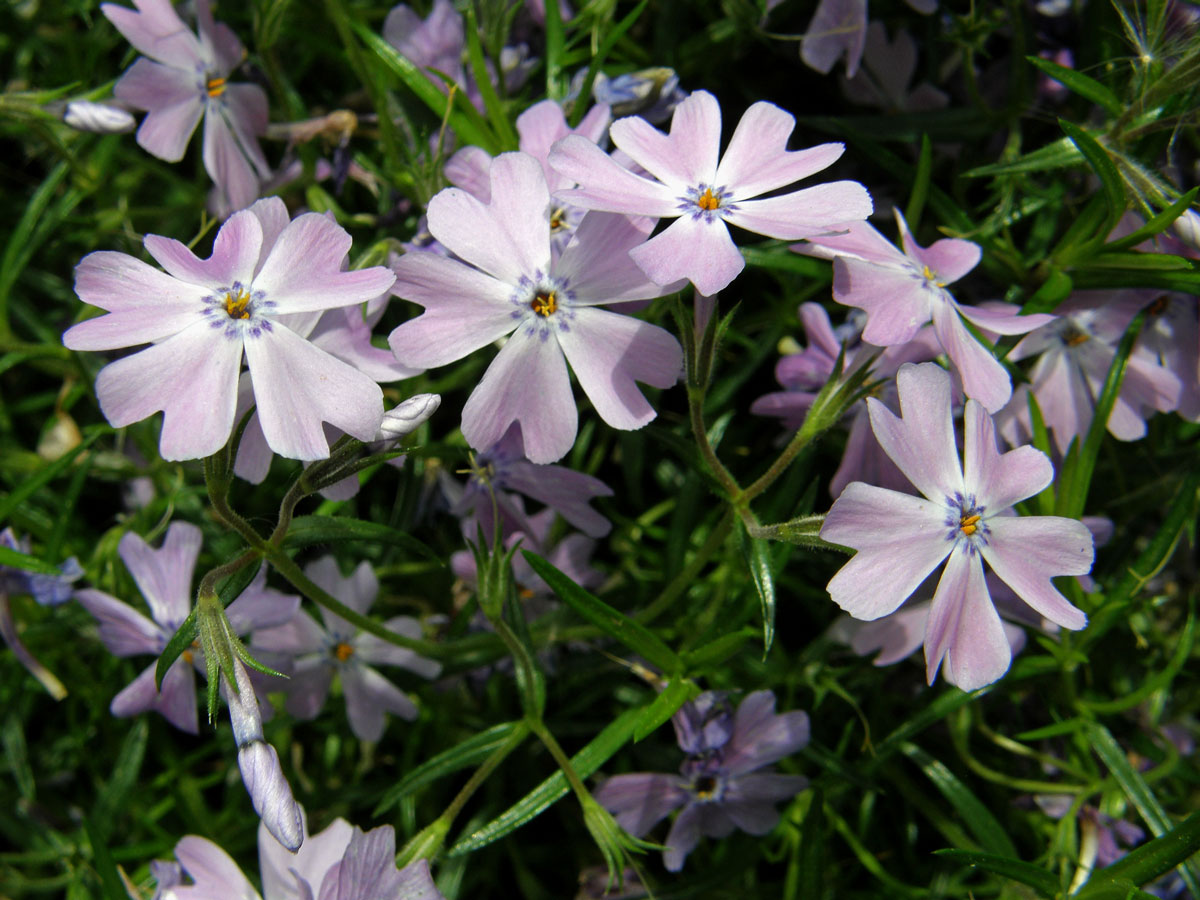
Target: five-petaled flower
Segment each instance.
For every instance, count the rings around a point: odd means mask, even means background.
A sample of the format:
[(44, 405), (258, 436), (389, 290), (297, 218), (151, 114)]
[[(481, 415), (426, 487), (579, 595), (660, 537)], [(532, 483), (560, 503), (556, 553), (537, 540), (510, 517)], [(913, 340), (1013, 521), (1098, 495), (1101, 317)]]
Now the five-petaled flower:
[(828, 167), (842, 155), (844, 145), (833, 142), (794, 152), (785, 151), (795, 118), (772, 103), (755, 102), (742, 117), (723, 156), (719, 157), (721, 114), (717, 100), (708, 92), (696, 91), (676, 107), (668, 136), (638, 116), (620, 119), (609, 128), (613, 143), (657, 180), (642, 177), (621, 166), (594, 143), (578, 135), (567, 135), (553, 147), (548, 162), (562, 175), (580, 185), (578, 189), (558, 191), (557, 199), (588, 209), (676, 219), (668, 228), (629, 253), (644, 272), (659, 285), (688, 278), (702, 295), (710, 296), (725, 288), (743, 270), (744, 262), (728, 231), (727, 223), (761, 235), (782, 239), (798, 239), (821, 234), (842, 223), (868, 217), (873, 204), (864, 186), (854, 181), (837, 181), (762, 199), (754, 199), (805, 178)]
[(856, 618), (873, 621), (894, 611), (942, 561), (949, 559), (935, 592), (925, 631), (926, 676), (931, 684), (944, 661), (955, 684), (966, 691), (998, 680), (1009, 667), (1012, 652), (985, 581), (983, 562), (1027, 604), (1049, 621), (1075, 631), (1085, 626), (1088, 617), (1064, 598), (1050, 581), (1056, 575), (1082, 575), (1090, 570), (1094, 553), (1091, 533), (1081, 522), (1060, 517), (1007, 515), (1014, 504), (1043, 490), (1053, 479), (1052, 467), (1045, 454), (1028, 445), (999, 455), (992, 419), (977, 401), (966, 401), (964, 465), (960, 465), (951, 414), (951, 376), (934, 363), (902, 366), (897, 377), (902, 416), (898, 418), (876, 399), (867, 399), (872, 426), (880, 445), (926, 499), (855, 482), (848, 485), (826, 517), (820, 537), (859, 551), (827, 584), (833, 601)]
[(64, 345), (74, 350), (108, 350), (148, 343), (152, 346), (107, 365), (96, 378), (96, 392), (105, 417), (118, 428), (164, 411), (160, 453), (168, 460), (199, 458), (215, 453), (229, 440), (234, 424), (243, 351), (249, 368), (259, 419), (268, 445), (281, 456), (309, 461), (329, 456), (322, 420), (363, 441), (373, 440), (383, 415), (382, 392), (373, 379), (306, 341), (322, 310), (364, 302), (388, 290), (395, 278), (385, 267), (342, 272), (351, 237), (330, 218), (310, 212), (290, 221), (283, 201), (269, 197), (230, 217), (217, 233), (211, 257), (201, 260), (179, 241), (147, 234), (144, 245), (166, 273), (120, 252), (100, 251), (87, 255), (76, 268), (75, 290), (81, 299), (109, 313), (76, 325), (63, 334)]
[(218, 204), (225, 213), (248, 207), (258, 196), (260, 183), (271, 174), (256, 137), (265, 133), (268, 122), (267, 97), (261, 86), (228, 82), (228, 77), (245, 56), (243, 45), (225, 24), (214, 22), (208, 0), (196, 0), (197, 34), (186, 27), (168, 0), (135, 0), (137, 11), (111, 3), (102, 4), (101, 11), (145, 58), (139, 58), (117, 83), (113, 91), (120, 101), (148, 112), (137, 134), (137, 142), (150, 154), (173, 163), (181, 159), (199, 120), (204, 117), (203, 162), (221, 196)]

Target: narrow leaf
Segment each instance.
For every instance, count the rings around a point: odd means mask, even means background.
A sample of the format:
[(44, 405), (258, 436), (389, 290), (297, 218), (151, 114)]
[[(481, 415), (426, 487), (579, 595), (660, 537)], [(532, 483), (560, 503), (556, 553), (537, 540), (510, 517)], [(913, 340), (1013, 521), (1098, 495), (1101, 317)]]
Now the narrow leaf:
[(773, 642), (776, 598), (770, 556), (769, 544), (765, 541), (748, 535), (744, 527), (738, 529), (740, 547), (760, 602), (763, 632), (763, 652), (764, 658), (769, 651)]
[(0, 543), (0, 565), (34, 573), (55, 576), (61, 574), (60, 570), (55, 566), (37, 557), (29, 555), (4, 545)]
[(1105, 237), (1124, 212), (1127, 206), (1124, 185), (1120, 175), (1107, 150), (1087, 131), (1066, 120), (1059, 118), (1059, 125), (1080, 151), (1100, 179), (1108, 208), (1108, 216), (1101, 234)]
[(1110, 116), (1120, 116), (1125, 110), (1125, 104), (1111, 91), (1101, 83), (1077, 70), (1062, 66), (1049, 60), (1034, 56), (1025, 56), (1026, 60), (1051, 78), (1068, 88), (1072, 92), (1102, 107)]
[(293, 520), (283, 544), (284, 548), (293, 549), (318, 544), (353, 540), (395, 545), (445, 565), (443, 558), (427, 545), (406, 533), (379, 523), (349, 517), (312, 515), (298, 517)]
[(522, 554), (531, 567), (555, 592), (566, 604), (587, 620), (665, 673), (674, 673), (683, 669), (679, 657), (656, 635), (640, 624), (605, 603), (577, 584), (541, 557), (523, 550)]
[(1102, 248), (1107, 252), (1131, 248), (1163, 232), (1175, 222), (1189, 208), (1200, 192), (1200, 187), (1194, 187), (1161, 212), (1154, 216), (1141, 227), (1124, 237), (1108, 243)]
[(85, 430), (85, 435), (81, 443), (65, 454), (40, 469), (28, 478), (23, 480), (15, 489), (0, 501), (0, 523), (5, 522), (15, 509), (29, 497), (69, 467), (77, 457), (101, 436), (114, 433), (110, 426), (91, 426)]
[(1126, 881), (1136, 884), (1145, 884), (1158, 878), (1177, 866), (1181, 865), (1200, 850), (1200, 811), (1193, 813), (1170, 831), (1137, 848), (1104, 869), (1094, 872), (1085, 886), (1076, 896), (1082, 900), (1098, 900), (1100, 891), (1105, 885), (1120, 881)]
[(633, 740), (639, 742), (671, 718), (684, 703), (699, 693), (699, 688), (689, 679), (675, 672), (671, 677), (666, 687), (646, 709), (641, 719), (636, 723)]
[(1023, 861), (984, 853), (978, 853), (954, 849), (935, 850), (937, 856), (948, 859), (961, 865), (977, 868), (1016, 881), (1034, 888), (1046, 897), (1055, 897), (1060, 893), (1061, 887), (1057, 878), (1045, 870)]
[(198, 637), (197, 612), (194, 607), (187, 617), (168, 642), (157, 662), (155, 672), (155, 682), (157, 690), (161, 690), (163, 678), (172, 665), (184, 651), (188, 649)]

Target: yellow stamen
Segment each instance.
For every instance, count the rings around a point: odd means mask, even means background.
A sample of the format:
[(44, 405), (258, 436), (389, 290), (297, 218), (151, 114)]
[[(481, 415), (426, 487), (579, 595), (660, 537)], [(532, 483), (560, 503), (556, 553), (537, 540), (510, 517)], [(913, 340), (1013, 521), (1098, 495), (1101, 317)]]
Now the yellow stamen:
[(1082, 332), (1079, 332), (1069, 335), (1066, 339), (1067, 346), (1074, 347), (1086, 342), (1088, 339), (1088, 335)]
[(550, 229), (552, 234), (562, 231), (567, 228), (566, 215), (566, 211), (562, 208), (557, 208), (552, 211), (550, 219)]
[(193, 663), (194, 659), (194, 655), (190, 649), (185, 649), (181, 654), (182, 659), (189, 665)]
[(694, 785), (695, 792), (698, 799), (705, 800), (711, 799), (715, 794), (717, 787), (717, 781), (711, 776), (703, 776), (696, 781)]
[(249, 319), (251, 315), (249, 307), (251, 298), (248, 292), (242, 288), (227, 294), (225, 298), (225, 309), (230, 318), (243, 320)]
[(557, 299), (554, 291), (547, 292), (538, 292), (533, 299), (530, 304), (531, 309), (537, 314), (544, 317), (548, 317), (556, 312), (557, 308)]
[(340, 642), (335, 646), (334, 655), (338, 661), (344, 663), (356, 652), (352, 646), (344, 642)]
[(696, 201), (698, 206), (705, 211), (712, 211), (718, 209), (720, 204), (719, 200), (712, 194), (711, 188), (707, 188)]
[(922, 273), (925, 280), (932, 283), (937, 287), (944, 287), (945, 283), (937, 280), (937, 275), (927, 265), (923, 265), (922, 269)]
[(964, 516), (960, 518), (960, 527), (963, 533), (968, 536), (972, 535), (977, 531), (981, 516), (977, 514), (969, 516)]
[(211, 98), (216, 98), (221, 96), (225, 92), (226, 78), (211, 78), (206, 83), (206, 89), (207, 95)]

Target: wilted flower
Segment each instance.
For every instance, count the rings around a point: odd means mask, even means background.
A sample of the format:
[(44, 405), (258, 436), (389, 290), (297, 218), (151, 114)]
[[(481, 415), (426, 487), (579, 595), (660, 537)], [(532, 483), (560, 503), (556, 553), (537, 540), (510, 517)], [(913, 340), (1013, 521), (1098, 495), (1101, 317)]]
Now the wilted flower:
[(559, 199), (584, 208), (634, 215), (677, 219), (666, 230), (628, 252), (650, 279), (663, 286), (686, 277), (702, 295), (711, 296), (726, 287), (744, 269), (744, 261), (730, 235), (726, 223), (781, 240), (806, 238), (828, 231), (832, 226), (869, 215), (873, 205), (863, 185), (850, 181), (833, 182), (763, 199), (755, 199), (827, 168), (841, 156), (845, 146), (835, 142), (791, 153), (785, 149), (795, 123), (792, 116), (772, 103), (756, 102), (743, 115), (722, 157), (719, 153), (722, 117), (717, 100), (708, 92), (697, 90), (675, 108), (669, 136), (637, 116), (620, 119), (609, 128), (612, 142), (657, 180), (637, 176), (583, 137), (572, 135), (561, 140), (550, 153), (550, 166), (581, 187), (558, 192)]
[(198, 32), (194, 33), (184, 25), (169, 0), (136, 0), (136, 10), (109, 3), (101, 4), (101, 11), (145, 58), (139, 58), (115, 85), (114, 92), (119, 101), (148, 112), (137, 134), (138, 143), (151, 154), (172, 163), (181, 160), (199, 119), (204, 118), (203, 159), (206, 170), (223, 196), (222, 208), (232, 211), (248, 207), (259, 195), (259, 182), (271, 174), (256, 138), (266, 132), (268, 118), (267, 95), (258, 85), (229, 83), (227, 79), (246, 54), (241, 42), (227, 26), (213, 21), (209, 0), (195, 0)]
[(482, 451), (498, 443), (514, 422), (520, 423), (528, 459), (539, 464), (558, 461), (573, 445), (578, 422), (567, 370), (567, 360), (600, 417), (615, 428), (636, 430), (656, 416), (635, 382), (668, 388), (680, 377), (683, 351), (667, 331), (634, 318), (599, 309), (598, 305), (659, 297), (670, 289), (647, 280), (625, 253), (645, 240), (645, 231), (622, 216), (587, 215), (561, 256), (552, 250), (549, 194), (540, 163), (525, 153), (506, 153), (492, 161), (489, 205), (454, 187), (440, 192), (429, 204), (429, 225), (435, 237), (466, 263), (429, 253), (408, 253), (397, 262), (395, 293), (427, 308), (424, 314), (397, 327), (388, 340), (402, 364), (424, 367), (444, 366), (508, 334), (508, 339), (463, 408), (462, 433), (472, 447)]
[[(400, 666), (429, 679), (438, 676), (442, 665), (363, 632), (332, 612), (321, 609), (324, 628), (305, 612), (299, 612), (285, 624), (255, 631), (252, 647), (295, 658), (289, 670), (286, 709), (298, 718), (314, 719), (325, 704), (335, 672), (340, 678), (351, 730), (361, 741), (379, 741), (385, 727), (385, 711), (412, 721), (418, 710), (409, 697), (372, 667), (376, 665)], [(342, 577), (335, 559), (328, 555), (309, 564), (304, 573), (315, 583), (355, 611), (365, 615), (375, 601), (380, 586), (371, 564), (363, 561), (350, 577)], [(399, 616), (382, 623), (388, 629), (411, 638), (421, 637), (421, 625), (411, 617)]]
[(736, 827), (755, 835), (768, 834), (780, 819), (774, 804), (793, 796), (807, 785), (805, 777), (758, 771), (807, 745), (809, 738), (808, 714), (797, 710), (776, 716), (774, 693), (763, 690), (746, 695), (734, 713), (723, 694), (708, 692), (683, 705), (673, 718), (678, 744), (689, 755), (681, 767), (681, 776), (647, 773), (620, 775), (610, 778), (594, 792), (595, 799), (613, 813), (618, 823), (637, 838), (647, 833), (655, 824), (676, 808), (682, 807), (667, 836), (664, 863), (669, 871), (679, 871), (702, 834), (714, 838), (726, 838)]
[[(391, 900), (445, 900), (432, 881), (426, 860), (417, 860), (399, 871), (395, 864), (395, 831), (389, 824), (366, 832), (338, 818), (319, 834), (307, 835), (307, 822), (302, 822), (304, 841), (298, 852), (291, 852), (260, 825), (258, 840), (263, 893), (262, 898), (235, 863), (217, 844), (193, 834), (180, 840), (174, 849), (178, 863), (157, 862), (151, 866), (158, 883), (158, 900), (234, 900)], [(193, 884), (183, 884), (184, 873), (192, 879)]]
[(1077, 631), (1088, 619), (1051, 584), (1054, 576), (1083, 574), (1091, 569), (1094, 542), (1087, 528), (1079, 521), (1053, 516), (1012, 517), (1007, 511), (1016, 503), (1043, 490), (1054, 476), (1046, 454), (1027, 446), (999, 455), (991, 418), (977, 401), (966, 401), (964, 465), (959, 462), (951, 413), (951, 376), (934, 363), (902, 366), (897, 377), (902, 416), (898, 418), (877, 401), (868, 399), (872, 428), (885, 451), (927, 500), (857, 482), (848, 485), (826, 517), (820, 537), (859, 551), (827, 584), (834, 602), (857, 619), (873, 620), (892, 613), (943, 561), (949, 559), (935, 592), (925, 631), (926, 676), (931, 684), (944, 660), (956, 685), (968, 691), (996, 681), (1009, 667), (1012, 653), (985, 581), (983, 562), (1030, 607), (1054, 624)]
[(309, 460), (327, 457), (330, 449), (321, 426), (323, 420), (364, 441), (373, 439), (383, 414), (382, 393), (373, 379), (306, 341), (321, 310), (353, 305), (381, 295), (395, 279), (385, 267), (343, 272), (342, 265), (351, 244), (350, 236), (328, 217), (310, 212), (290, 221), (283, 201), (269, 197), (227, 219), (216, 236), (212, 256), (201, 261), (179, 241), (148, 234), (144, 241), (147, 251), (166, 269), (165, 273), (121, 252), (101, 251), (87, 255), (76, 268), (75, 290), (81, 299), (109, 313), (73, 326), (63, 336), (64, 345), (74, 350), (106, 350), (151, 343), (149, 347), (106, 366), (96, 378), (96, 392), (104, 415), (118, 428), (164, 411), (160, 451), (164, 459), (189, 459), (212, 455), (228, 441), (234, 425), (239, 375), (244, 351), (253, 385), (258, 414), (268, 445), (281, 456)]

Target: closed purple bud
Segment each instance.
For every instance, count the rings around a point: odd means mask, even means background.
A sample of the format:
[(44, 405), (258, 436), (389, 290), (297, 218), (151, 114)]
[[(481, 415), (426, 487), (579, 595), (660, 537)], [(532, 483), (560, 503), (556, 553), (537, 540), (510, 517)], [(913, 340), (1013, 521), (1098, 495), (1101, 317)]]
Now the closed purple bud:
[(67, 102), (63, 115), (63, 123), (78, 131), (102, 134), (126, 133), (133, 131), (136, 126), (136, 120), (130, 112), (119, 106), (82, 100)]
[(413, 432), (439, 408), (441, 399), (439, 394), (418, 394), (402, 402), (394, 408), (385, 413), (376, 436), (376, 441), (386, 441), (397, 440)]

